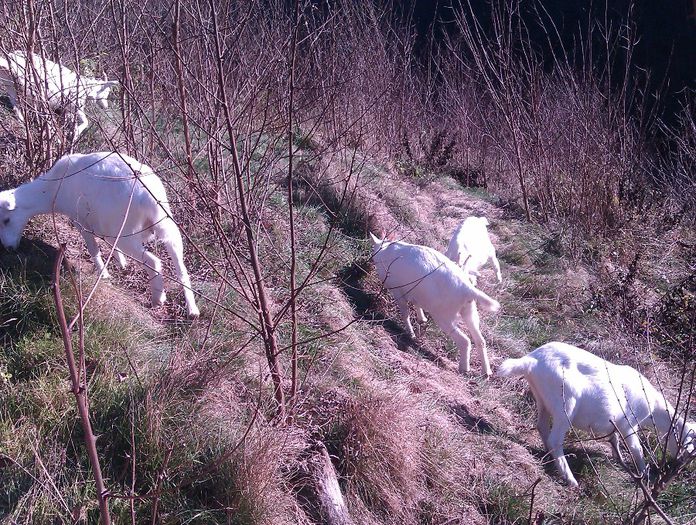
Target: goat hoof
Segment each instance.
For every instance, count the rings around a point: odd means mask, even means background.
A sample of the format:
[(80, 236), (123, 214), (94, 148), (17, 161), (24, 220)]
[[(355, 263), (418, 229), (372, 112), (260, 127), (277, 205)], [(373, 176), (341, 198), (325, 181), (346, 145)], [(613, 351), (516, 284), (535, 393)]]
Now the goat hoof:
[(156, 307), (158, 306), (162, 306), (166, 301), (166, 294), (167, 293), (163, 292), (159, 295), (153, 294), (152, 299), (152, 305)]
[(187, 315), (189, 319), (195, 319), (200, 317), (200, 312), (198, 308), (194, 306), (195, 307), (189, 308), (188, 313)]
[(117, 252), (116, 255), (116, 262), (120, 269), (125, 269), (127, 266), (127, 261), (124, 255), (121, 254)]

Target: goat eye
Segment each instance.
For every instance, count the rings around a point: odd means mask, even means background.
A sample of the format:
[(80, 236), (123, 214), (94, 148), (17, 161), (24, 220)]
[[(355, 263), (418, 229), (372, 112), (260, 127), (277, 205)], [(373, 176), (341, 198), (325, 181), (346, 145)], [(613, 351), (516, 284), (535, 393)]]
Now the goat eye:
[(3, 224), (5, 225), (8, 225), (10, 221), (10, 218), (6, 218), (3, 220)]

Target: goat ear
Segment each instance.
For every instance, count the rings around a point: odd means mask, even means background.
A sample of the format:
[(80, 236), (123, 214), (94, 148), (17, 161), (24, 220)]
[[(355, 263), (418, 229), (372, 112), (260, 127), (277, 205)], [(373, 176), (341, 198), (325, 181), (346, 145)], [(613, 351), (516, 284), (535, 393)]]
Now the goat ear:
[(114, 80), (114, 81), (107, 80), (105, 79), (103, 83), (103, 87), (108, 88), (113, 88), (119, 85), (119, 82)]
[(109, 80), (108, 79), (106, 72), (103, 73), (103, 78), (101, 79), (105, 82)]
[(0, 193), (0, 209), (4, 209), (8, 211), (13, 211), (16, 207), (16, 202), (14, 190), (7, 190)]
[(485, 225), (483, 226), (488, 226), (490, 224), (487, 218), (485, 217), (479, 217), (481, 224)]

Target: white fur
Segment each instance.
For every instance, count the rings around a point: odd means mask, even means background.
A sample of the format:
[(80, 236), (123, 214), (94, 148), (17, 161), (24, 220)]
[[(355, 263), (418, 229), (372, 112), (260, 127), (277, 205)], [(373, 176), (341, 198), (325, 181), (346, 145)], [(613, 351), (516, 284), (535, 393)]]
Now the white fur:
[(463, 268), (471, 277), (472, 282), (475, 286), (479, 270), (490, 260), (495, 268), (498, 282), (502, 282), (502, 277), (495, 249), (488, 234), (487, 227), (489, 223), (485, 217), (469, 217), (454, 231), (446, 253), (447, 257)]
[(649, 382), (643, 375), (629, 366), (616, 365), (577, 347), (559, 342), (550, 342), (536, 349), (525, 357), (505, 360), (496, 372), (498, 376), (525, 376), (536, 401), (538, 417), (537, 427), (546, 448), (552, 455), (559, 473), (572, 486), (578, 485), (564, 456), (563, 439), (570, 427), (591, 432), (598, 436), (609, 435), (614, 457), (620, 461), (619, 442), (621, 436), (625, 440), (639, 473), (645, 471), (645, 463), (638, 433), (639, 428), (654, 428), (663, 444), (668, 433), (668, 452), (674, 456), (681, 449), (693, 454), (696, 443), (696, 425), (687, 423), (680, 417), (674, 418), (674, 427), (670, 426), (675, 413), (671, 404)]
[(144, 247), (144, 243), (157, 238), (164, 244), (171, 258), (179, 281), (183, 286), (189, 316), (196, 318), (199, 314), (191, 288), (189, 276), (183, 261), (183, 245), (180, 232), (172, 217), (164, 186), (151, 168), (126, 155), (112, 152), (65, 155), (48, 171), (33, 181), (13, 189), (0, 192), (0, 240), (4, 246), (14, 248), (18, 246), (24, 228), (30, 219), (39, 214), (56, 213), (68, 216), (80, 231), (101, 277), (109, 277), (95, 237), (100, 237), (117, 249), (116, 254), (119, 264), (125, 267), (124, 253), (144, 264), (150, 279), (153, 306), (161, 304), (166, 300), (161, 261)]
[(45, 101), (51, 109), (69, 109), (75, 113), (75, 123), (73, 141), (77, 139), (89, 125), (84, 110), (87, 99), (93, 99), (105, 110), (108, 106), (108, 96), (111, 89), (119, 83), (115, 81), (101, 80), (86, 76), (79, 76), (70, 69), (33, 53), (28, 54), (23, 51), (16, 51), (0, 57), (0, 86), (8, 95), (18, 119), (23, 122), (24, 117), (18, 105), (17, 95), (26, 93), (35, 100)]
[(490, 375), (491, 371), (486, 350), (486, 344), (479, 327), (479, 317), (475, 302), (490, 311), (495, 311), (500, 307), (499, 303), (471, 285), (464, 271), (438, 251), (428, 247), (399, 242), (384, 241), (371, 234), (373, 246), (373, 260), (379, 277), (396, 301), (403, 320), (411, 337), (415, 337), (409, 314), (409, 301), (416, 306), (420, 321), (425, 320), (422, 310), (428, 311), (439, 327), (455, 341), (460, 351), (459, 370), (462, 374), (470, 371), (470, 355), (471, 341), (458, 326), (458, 322), (462, 320), (471, 333), (480, 356), (484, 373)]

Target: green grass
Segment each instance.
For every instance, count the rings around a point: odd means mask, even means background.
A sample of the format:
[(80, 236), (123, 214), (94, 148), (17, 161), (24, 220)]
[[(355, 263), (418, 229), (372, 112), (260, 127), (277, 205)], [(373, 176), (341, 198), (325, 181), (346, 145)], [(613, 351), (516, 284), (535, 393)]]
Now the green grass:
[(493, 203), (498, 200), (497, 196), (491, 193), (486, 189), (482, 187), (468, 187), (462, 186), (453, 179), (449, 179), (454, 182), (456, 186), (460, 188), (462, 192), (470, 196), (475, 199), (482, 200), (486, 202)]
[(693, 468), (685, 473), (681, 477), (670, 484), (666, 488), (658, 497), (657, 502), (668, 515), (675, 517), (675, 523), (683, 524), (692, 523), (696, 518), (696, 501), (694, 497), (694, 489), (696, 486), (696, 469)]
[(418, 212), (412, 200), (412, 195), (405, 192), (400, 191), (395, 188), (391, 191), (388, 191), (383, 194), (383, 198), (393, 216), (406, 226), (413, 228), (417, 226), (417, 222)]
[[(45, 248), (31, 243), (27, 257), (3, 254), (5, 265), (0, 273), (0, 311), (3, 319), (0, 396), (0, 449), (10, 464), (3, 474), (0, 492), (0, 516), (20, 518), (29, 508), (35, 522), (64, 521), (67, 513), (60, 497), (74, 505), (80, 502), (94, 504), (92, 482), (77, 415), (76, 403), (70, 388), (69, 377), (62, 340), (58, 329), (50, 285), (50, 259), (35, 250)], [(85, 356), (88, 378), (92, 419), (106, 475), (112, 479), (125, 463), (130, 444), (129, 410), (132, 404), (142, 401), (142, 389), (131, 371), (125, 354), (146, 343), (152, 335), (129, 319), (113, 322), (89, 319), (89, 310), (85, 325)], [(75, 310), (74, 297), (64, 278), (63, 294), (68, 315)], [(57, 490), (47, 490), (44, 472), (61, 473), (55, 480)]]
[(32, 264), (32, 259), (13, 258), (7, 255), (0, 258), (0, 342), (7, 344), (11, 341), (24, 336), (28, 336), (36, 331), (43, 331), (54, 325), (54, 315), (52, 309), (53, 302), (50, 290), (49, 268), (43, 265), (39, 266)]
[(509, 336), (526, 342), (526, 346), (532, 349), (537, 347), (553, 339), (559, 339), (559, 333), (557, 327), (534, 316), (530, 313), (527, 317), (522, 317), (502, 316), (499, 320), (497, 330)]
[(506, 483), (490, 479), (485, 480), (487, 494), (485, 499), (480, 503), (480, 507), (483, 514), (499, 524), (511, 525), (527, 523), (527, 519), (529, 512), (530, 497), (526, 495), (521, 494), (519, 488), (510, 485)]

